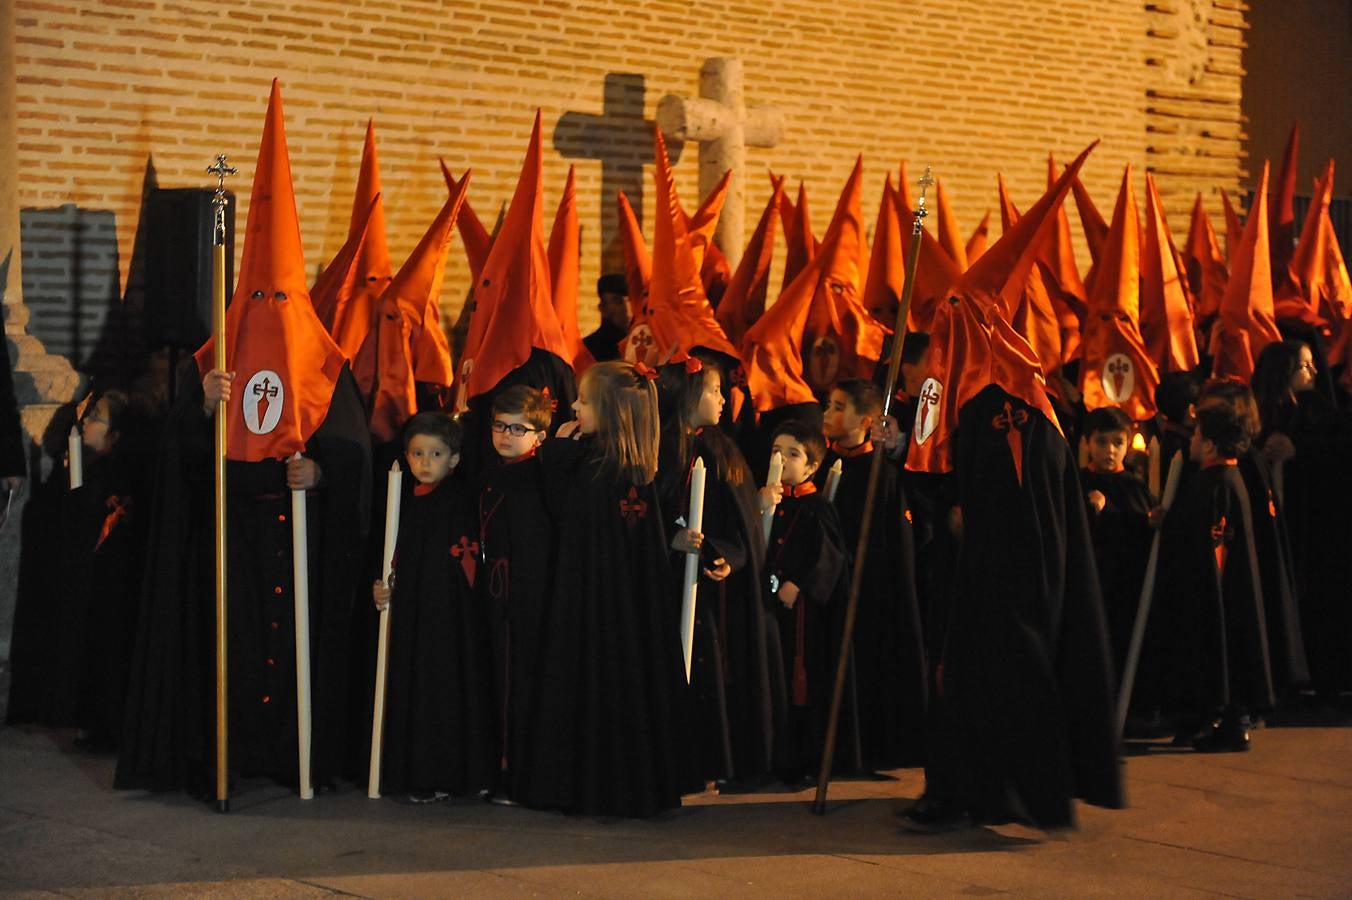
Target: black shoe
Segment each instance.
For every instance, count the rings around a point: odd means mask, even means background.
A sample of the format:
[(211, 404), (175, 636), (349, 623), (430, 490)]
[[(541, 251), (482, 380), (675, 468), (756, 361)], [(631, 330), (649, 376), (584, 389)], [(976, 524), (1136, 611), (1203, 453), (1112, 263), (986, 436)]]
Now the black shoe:
[(1216, 721), (1209, 732), (1191, 741), (1194, 750), (1205, 753), (1246, 752), (1250, 749), (1251, 738), (1249, 718), (1245, 716), (1232, 719), (1228, 718)]
[(934, 834), (973, 827), (973, 820), (966, 810), (958, 806), (954, 802), (923, 794), (915, 803), (898, 813), (903, 828), (918, 833)]

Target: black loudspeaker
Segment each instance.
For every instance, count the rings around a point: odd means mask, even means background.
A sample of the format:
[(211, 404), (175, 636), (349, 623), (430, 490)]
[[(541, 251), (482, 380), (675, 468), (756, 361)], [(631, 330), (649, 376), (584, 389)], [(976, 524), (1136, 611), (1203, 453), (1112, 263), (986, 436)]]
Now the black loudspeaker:
[[(145, 308), (143, 321), (149, 347), (170, 346), (196, 351), (211, 334), (212, 274), (213, 189), (184, 189), (154, 189), (148, 199), (145, 253)], [(226, 192), (226, 282), (227, 301), (233, 288), (235, 198), (232, 192)]]

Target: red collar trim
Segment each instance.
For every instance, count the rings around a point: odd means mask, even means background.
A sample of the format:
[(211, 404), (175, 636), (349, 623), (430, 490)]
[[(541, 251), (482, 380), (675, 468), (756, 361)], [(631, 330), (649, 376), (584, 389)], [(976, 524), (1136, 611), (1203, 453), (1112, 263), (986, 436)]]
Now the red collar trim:
[(815, 483), (809, 479), (795, 486), (785, 485), (783, 487), (784, 496), (796, 498), (807, 496), (816, 493), (818, 489)]
[(525, 453), (517, 457), (509, 459), (498, 457), (503, 465), (514, 465), (533, 458), (539, 448), (539, 443)]
[(413, 490), (414, 497), (420, 497), (425, 496), (433, 492), (440, 486), (441, 482), (440, 481), (428, 484), (419, 482), (414, 485)]
[(846, 459), (854, 458), (868, 455), (872, 453), (874, 448), (870, 439), (866, 439), (864, 442), (854, 447), (842, 447), (839, 442), (833, 442), (831, 449), (841, 458)]
[(1116, 469), (1104, 469), (1096, 467), (1091, 461), (1087, 465), (1087, 469), (1091, 472), (1097, 474), (1118, 474), (1125, 471), (1125, 466), (1122, 466)]
[(1221, 466), (1237, 466), (1237, 458), (1217, 458), (1217, 459), (1207, 462), (1201, 464), (1201, 468), (1204, 469)]

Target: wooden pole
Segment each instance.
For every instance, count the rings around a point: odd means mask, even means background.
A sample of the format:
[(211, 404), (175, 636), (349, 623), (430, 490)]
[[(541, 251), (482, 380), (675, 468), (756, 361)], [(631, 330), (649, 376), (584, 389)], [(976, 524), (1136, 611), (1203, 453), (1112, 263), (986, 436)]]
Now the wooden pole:
[[(880, 442), (873, 451), (841, 639), (831, 703), (813, 807), (814, 814), (823, 815), (826, 810), (826, 797), (837, 738), (842, 700), (850, 663), (853, 636), (879, 482), (886, 453), (885, 443)], [(906, 278), (897, 311), (892, 349), (883, 396), (883, 417), (888, 416), (898, 377), (907, 321), (912, 298), (923, 231), (923, 221), (927, 214), (925, 205), (926, 193), (933, 180), (928, 166), (920, 182), (921, 191), (916, 208), (911, 241), (906, 260)]]

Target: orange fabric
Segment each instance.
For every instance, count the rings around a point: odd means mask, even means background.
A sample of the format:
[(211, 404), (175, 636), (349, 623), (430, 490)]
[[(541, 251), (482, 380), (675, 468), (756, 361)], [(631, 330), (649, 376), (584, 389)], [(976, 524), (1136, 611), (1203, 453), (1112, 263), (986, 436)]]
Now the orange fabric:
[(628, 286), (628, 302), (632, 319), (638, 315), (645, 302), (651, 277), (651, 257), (636, 216), (624, 192), (620, 190), (617, 194), (618, 223), (625, 264), (625, 273)]
[(347, 239), (317, 278), (311, 290), (312, 303), (321, 322), (332, 336), (335, 320), (345, 315), (346, 307), (352, 295), (362, 285), (357, 281), (356, 267), (367, 232), (371, 214), (379, 200), (378, 196), (361, 216), (359, 230), (355, 236)]
[(1294, 122), (1289, 134), (1276, 184), (1276, 197), (1268, 197), (1270, 262), (1274, 291), (1285, 281), (1296, 241), (1294, 207), (1294, 196), (1296, 191), (1299, 142), (1299, 122)]
[(782, 194), (781, 219), (785, 234), (786, 254), (781, 289), (785, 291), (818, 252), (819, 244), (812, 231), (805, 185), (800, 182), (796, 203), (789, 200), (786, 194)]
[(981, 221), (967, 241), (965, 249), (969, 265), (977, 260), (986, 250), (989, 244), (990, 211), (987, 210)]
[(468, 369), (462, 403), (493, 389), (503, 377), (526, 362), (534, 347), (553, 354), (571, 365), (573, 358), (570, 347), (566, 346), (553, 305), (548, 260), (543, 235), (541, 117), (538, 110), (521, 174), (498, 235), (494, 239), (475, 292), (475, 308), (471, 316), (461, 372)]
[(1243, 226), (1234, 207), (1226, 191), (1222, 188), (1220, 192), (1226, 225), (1226, 261), (1228, 266), (1232, 261), (1241, 241), (1243, 230)]
[[(1230, 275), (1213, 335), (1213, 374), (1218, 377), (1237, 377), (1247, 382), (1252, 374), (1254, 360), (1270, 342), (1282, 340), (1276, 325), (1270, 268), (1267, 203), (1269, 165), (1265, 163), (1252, 208), (1240, 239), (1232, 255)], [(1247, 356), (1243, 355), (1244, 345), (1233, 336), (1240, 331), (1248, 333)]]
[[(479, 277), (492, 246), (493, 238), (475, 212), (466, 196), (457, 218), (457, 226), (465, 251), (471, 274), (471, 285), (477, 285)], [(452, 195), (464, 184), (469, 175), (468, 171), (457, 181), (443, 160), (439, 160), (443, 176), (449, 191)]]
[[(349, 243), (365, 230), (365, 239), (360, 242), (349, 280), (340, 290), (347, 295), (337, 301), (330, 331), (336, 343), (352, 363), (352, 371), (364, 396), (368, 396), (375, 376), (373, 357), (362, 358), (360, 349), (375, 325), (379, 298), (389, 284), (392, 274), (392, 266), (388, 249), (373, 122), (369, 119), (348, 236)], [(360, 220), (369, 213), (365, 226)]]
[[(999, 298), (989, 293), (963, 291), (938, 305), (927, 358), (927, 377), (921, 389), (906, 465), (911, 470), (938, 473), (952, 471), (953, 453), (950, 445), (961, 408), (988, 385), (995, 384), (1042, 413), (1060, 430), (1035, 354), (1024, 339), (998, 314)], [(1021, 448), (1016, 446), (1014, 428), (1010, 422), (1012, 456), (1016, 471), (1021, 478)]]
[(783, 178), (775, 178), (773, 182), (773, 191), (740, 262), (716, 311), (716, 317), (733, 346), (740, 346), (747, 330), (758, 320), (765, 310), (770, 270), (774, 254), (776, 222), (782, 195)]
[[(1078, 271), (1067, 212), (1063, 203), (1056, 209), (1054, 230), (1039, 258), (1044, 267), (1044, 282), (1061, 328), (1062, 358), (1065, 363), (1079, 357), (1080, 337), (1087, 308), (1087, 293)], [(1054, 157), (1048, 155), (1047, 188), (1051, 188), (1056, 180)]]
[[(1328, 321), (1341, 323), (1352, 316), (1352, 283), (1329, 213), (1333, 192), (1334, 160), (1330, 157), (1322, 178), (1317, 180), (1312, 203), (1308, 210), (1289, 270), (1288, 282), (1292, 296), (1287, 302), (1297, 301), (1309, 312)], [(1282, 298), (1278, 298), (1278, 315), (1282, 313)]]
[(898, 166), (898, 181), (896, 191), (899, 203), (902, 207), (914, 210), (916, 202), (912, 193), (911, 181), (908, 176), (907, 162), (903, 159)]
[[(252, 186), (239, 277), (224, 323), (226, 370), (236, 373), (227, 409), (227, 458), (247, 462), (286, 458), (302, 450), (326, 416), (345, 357), (319, 321), (310, 300), (284, 127), (284, 116), (279, 84), (274, 78)], [(214, 339), (210, 339), (194, 355), (203, 376), (214, 366)]]
[[(862, 161), (858, 159), (816, 256), (747, 334), (742, 348), (750, 390), (759, 411), (817, 399), (812, 391), (824, 392), (840, 377), (871, 377), (879, 359), (886, 330), (870, 317), (860, 301), (862, 273), (863, 231), (860, 207)], [(805, 358), (804, 345), (810, 347), (810, 355)]]
[(1179, 266), (1170, 230), (1166, 221), (1153, 175), (1146, 173), (1146, 218), (1143, 244), (1141, 249), (1140, 328), (1148, 355), (1157, 363), (1161, 372), (1191, 371), (1199, 363), (1192, 309), (1186, 286), (1185, 273)]
[[(619, 349), (622, 356), (632, 362), (642, 362), (654, 368), (673, 357), (688, 354), (694, 347), (703, 347), (737, 358), (737, 350), (727, 339), (704, 292), (697, 248), (709, 238), (689, 232), (679, 203), (663, 137), (658, 129), (655, 133), (656, 189), (652, 267), (648, 295)], [(712, 224), (707, 224), (708, 232), (712, 234)]]
[(1217, 315), (1228, 278), (1225, 258), (1221, 250), (1199, 191), (1195, 200), (1186, 247), (1184, 252), (1190, 289), (1194, 299), (1194, 317), (1203, 322)]
[(1159, 381), (1158, 370), (1146, 351), (1139, 329), (1141, 269), (1139, 218), (1131, 183), (1131, 166), (1127, 164), (1113, 215), (1112, 224), (1102, 246), (1090, 295), (1082, 347), (1081, 389), (1086, 410), (1115, 405), (1137, 421), (1152, 417), (1156, 411), (1154, 397)]
[(455, 379), (448, 341), (439, 321), (439, 304), (445, 266), (457, 216), (462, 207), (469, 181), (468, 176), (460, 181), (409, 258), (399, 270), (380, 301), (380, 319), (372, 337), (379, 375), (372, 402), (370, 426), (373, 436), (384, 442), (395, 440), (406, 421), (417, 412), (415, 383), (422, 382), (449, 389)]
[(942, 179), (936, 179), (936, 210), (935, 233), (940, 246), (952, 261), (959, 271), (965, 271), (968, 266), (965, 242), (962, 238), (958, 224), (943, 186)]
[[(732, 174), (730, 169), (723, 176), (693, 215), (689, 216), (685, 224), (691, 236), (691, 243), (706, 296), (721, 298), (725, 292), (731, 277), (731, 269), (727, 259), (720, 248), (714, 243), (714, 234), (728, 191)], [(682, 209), (681, 215), (686, 216)]]
[(1083, 280), (1086, 296), (1093, 290), (1093, 281), (1102, 246), (1107, 237), (1109, 226), (1105, 221), (1082, 183), (1077, 178), (1073, 187), (1076, 204), (1086, 241), (1091, 257), (1091, 265)]
[(570, 166), (563, 194), (552, 226), (547, 249), (551, 279), (553, 305), (565, 343), (571, 349), (575, 373), (579, 374), (595, 362), (583, 344), (578, 319), (580, 284), (580, 224), (577, 210), (575, 168)]
[(868, 271), (861, 303), (878, 321), (887, 326), (895, 324), (896, 314), (905, 285), (905, 258), (902, 250), (901, 227), (897, 216), (895, 191), (889, 174), (886, 178), (874, 231)]
[(1063, 361), (1062, 328), (1047, 288), (1045, 270), (1039, 263), (1030, 272), (1024, 292), (1011, 320), (1011, 325), (1028, 343), (1038, 359), (1049, 389), (1055, 396), (1065, 399), (1060, 374)]
[[(907, 327), (908, 331), (928, 331), (937, 305), (944, 300), (963, 274), (928, 231), (922, 229), (918, 262)], [(908, 203), (904, 194), (898, 190), (893, 194), (896, 205), (903, 259), (908, 258), (913, 238), (915, 211)]]

